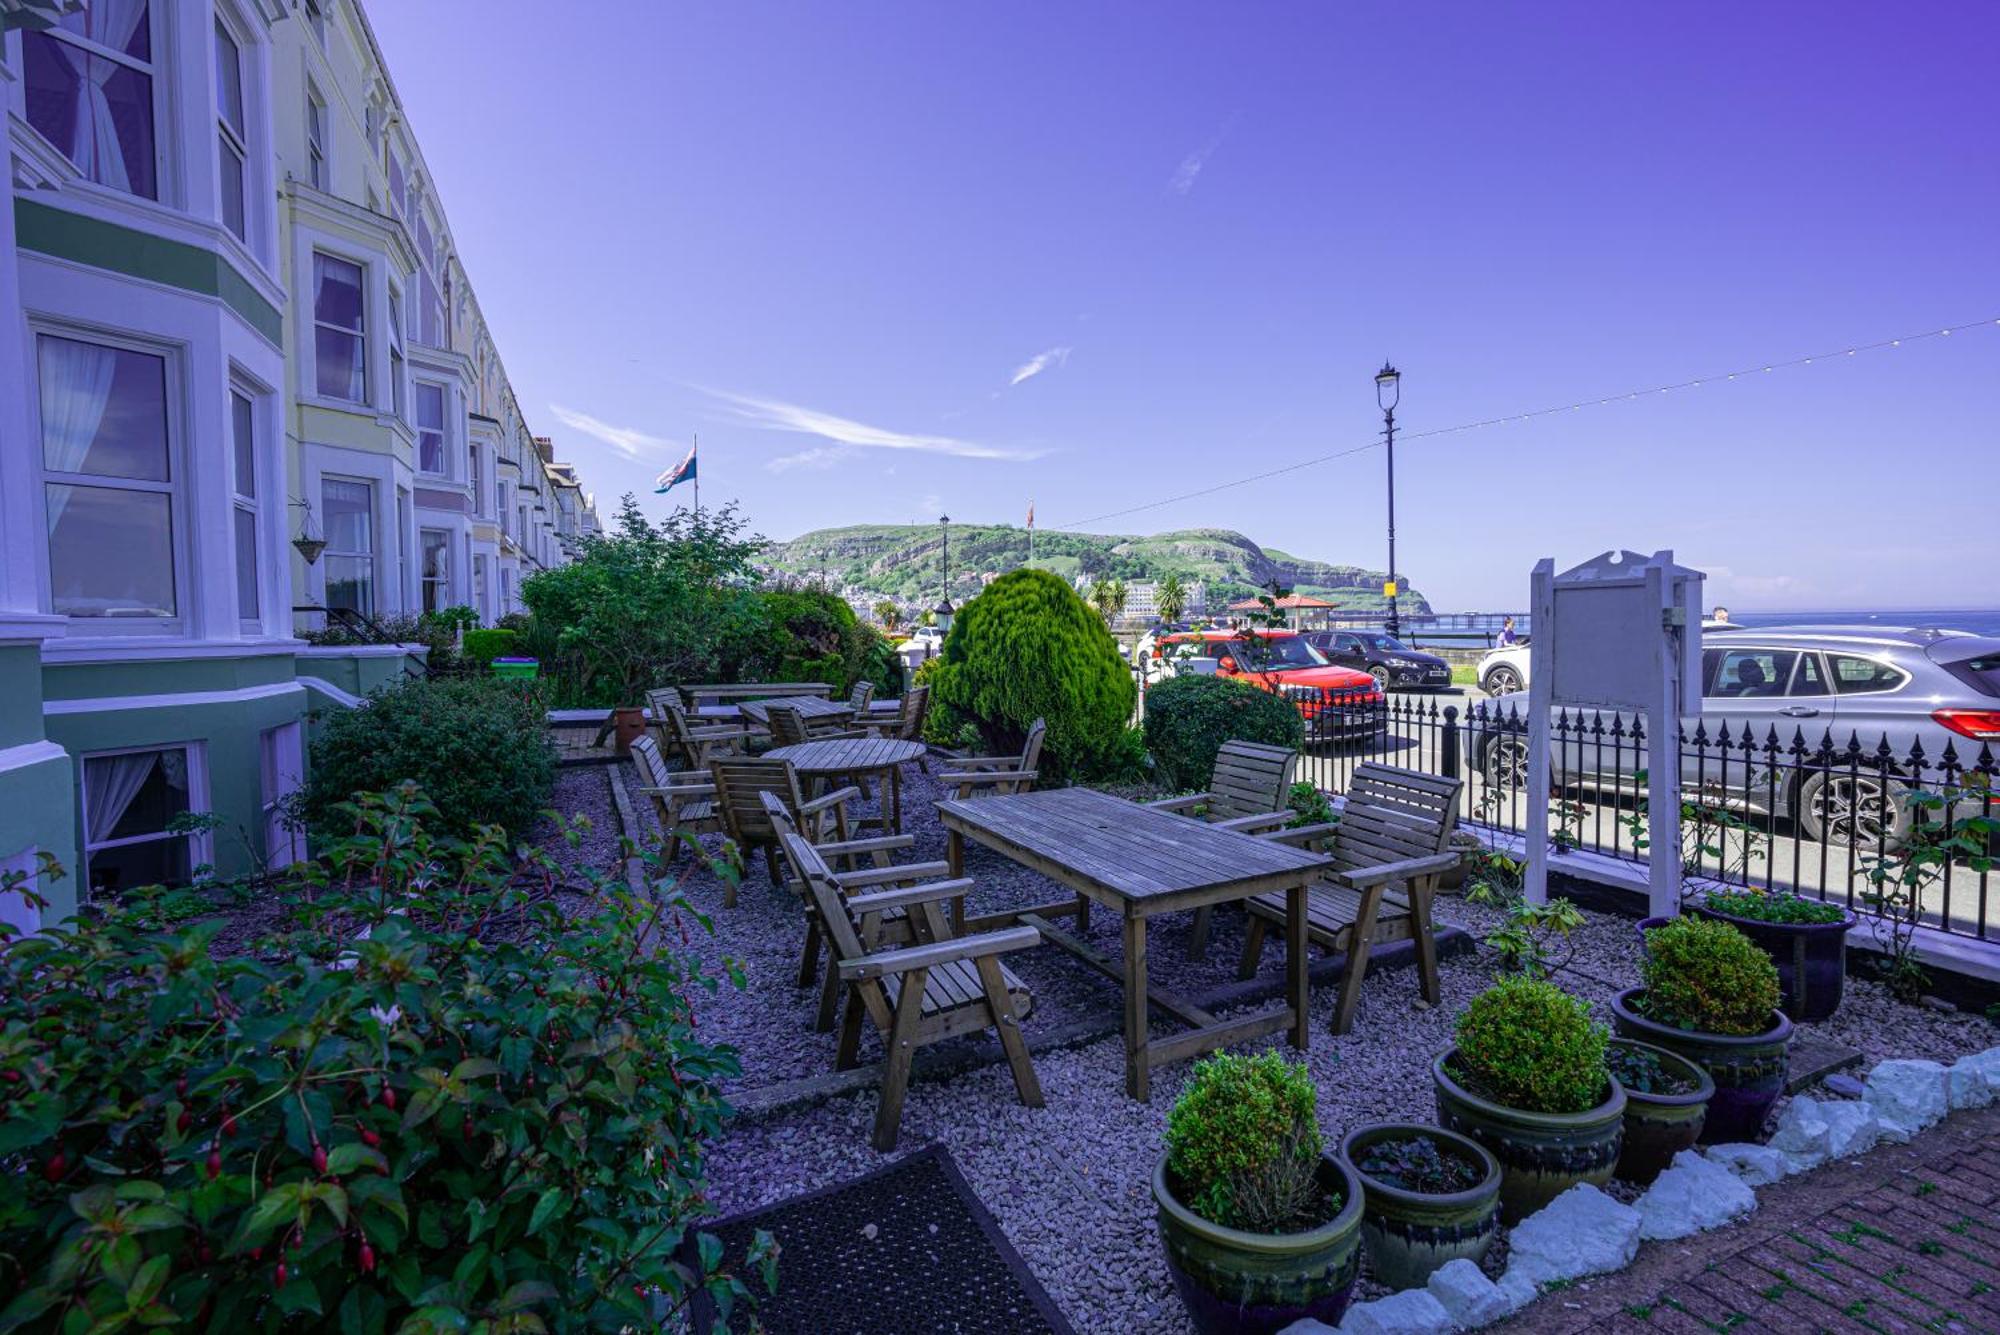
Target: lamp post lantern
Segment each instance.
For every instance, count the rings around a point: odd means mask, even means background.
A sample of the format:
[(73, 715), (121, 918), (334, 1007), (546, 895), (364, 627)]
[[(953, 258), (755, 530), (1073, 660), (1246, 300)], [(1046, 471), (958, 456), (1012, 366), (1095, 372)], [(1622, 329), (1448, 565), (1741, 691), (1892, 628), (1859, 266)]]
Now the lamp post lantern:
[(941, 598), (934, 611), (941, 634), (948, 633), (955, 610), (949, 597), (949, 515), (942, 515), (939, 520), (942, 540), (941, 559)]
[(1388, 604), (1386, 631), (1392, 638), (1401, 635), (1397, 600), (1399, 589), (1396, 560), (1395, 523), (1394, 411), (1399, 401), (1400, 374), (1387, 360), (1375, 377), (1378, 402), (1384, 412), (1387, 462), (1387, 508), (1388, 572), (1384, 590)]

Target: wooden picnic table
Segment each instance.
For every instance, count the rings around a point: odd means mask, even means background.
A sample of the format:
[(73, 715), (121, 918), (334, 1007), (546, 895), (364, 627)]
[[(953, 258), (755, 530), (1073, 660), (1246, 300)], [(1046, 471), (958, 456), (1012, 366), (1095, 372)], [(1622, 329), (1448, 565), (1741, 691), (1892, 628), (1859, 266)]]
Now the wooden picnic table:
[(855, 711), (845, 702), (810, 696), (796, 696), (767, 699), (740, 701), (737, 707), (741, 716), (764, 728), (769, 728), (769, 708), (773, 705), (790, 705), (809, 726), (820, 721), (847, 717)]
[(836, 738), (775, 748), (766, 753), (767, 758), (789, 760), (800, 776), (815, 780), (828, 780), (851, 775), (857, 777), (880, 773), (884, 777), (885, 789), (881, 826), (894, 834), (902, 831), (901, 813), (900, 766), (925, 754), (924, 743), (877, 738)]
[(724, 703), (748, 699), (802, 696), (825, 697), (833, 694), (834, 686), (821, 682), (791, 682), (787, 683), (715, 683), (685, 684), (678, 687), (690, 708), (697, 708), (705, 701)]
[[(1325, 856), (1148, 808), (1083, 787), (942, 801), (936, 807), (948, 834), (952, 875), (962, 874), (964, 840), (971, 839), (1072, 889), (1076, 900), (977, 917), (960, 925), (966, 932), (1024, 923), (1038, 928), (1045, 938), (1113, 977), (1121, 977), (1120, 965), (1086, 943), (1092, 901), (1118, 912), (1122, 921), (1126, 1087), (1129, 1097), (1150, 1099), (1150, 1070), (1288, 1027), (1292, 1046), (1303, 1051), (1309, 1044), (1307, 949), (1307, 887), (1316, 872), (1332, 864)], [(1287, 898), (1285, 1004), (1226, 1022), (1147, 981), (1147, 923), (1151, 917), (1282, 891)], [(1151, 1006), (1159, 1008), (1192, 1027), (1191, 1031), (1152, 1041), (1149, 1028)], [(1053, 926), (1048, 919), (1068, 915), (1078, 920), (1074, 935)]]

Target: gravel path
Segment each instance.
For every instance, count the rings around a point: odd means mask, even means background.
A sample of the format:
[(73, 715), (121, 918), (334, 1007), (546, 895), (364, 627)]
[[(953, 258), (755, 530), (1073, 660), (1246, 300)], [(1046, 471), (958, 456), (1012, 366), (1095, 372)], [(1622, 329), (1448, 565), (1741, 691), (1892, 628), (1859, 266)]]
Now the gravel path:
[[(1021, 1253), (1080, 1331), (1189, 1332), (1158, 1247), (1149, 1184), (1169, 1109), (1189, 1067), (1159, 1071), (1150, 1105), (1124, 1097), (1122, 1042), (1116, 1037), (1035, 1057), (1048, 1107), (1028, 1110), (1018, 1103), (1004, 1065), (912, 1086), (905, 1109), (899, 1153), (941, 1139)], [(1452, 1018), (1492, 977), (1491, 955), (1484, 950), (1444, 961), (1442, 1007), (1422, 1008), (1413, 970), (1400, 970), (1369, 980), (1354, 1031), (1336, 1040), (1329, 1032), (1334, 989), (1315, 991), (1309, 1064), (1319, 1091), (1321, 1128), (1330, 1144), (1362, 1121), (1433, 1118), (1429, 1061), (1450, 1042)], [(793, 988), (802, 928), (797, 903), (767, 882), (760, 864), (744, 881), (736, 910), (721, 910), (721, 888), (705, 871), (687, 876), (685, 893), (714, 916), (715, 934), (697, 945), (713, 962), (732, 954), (745, 966), (749, 987), (702, 1012), (710, 1037), (739, 1047), (749, 1087), (831, 1071), (835, 1039), (810, 1030), (817, 993)], [(868, 1143), (877, 1100), (873, 1089), (813, 1106), (739, 1121), (710, 1153), (711, 1201), (722, 1212), (740, 1211), (845, 1179), (886, 1162)], [(2000, 1042), (2000, 1032), (1981, 1018), (1896, 1005), (1872, 982), (1851, 978), (1843, 1011), (1823, 1032), (1862, 1049), (1871, 1062), (1892, 1054), (1948, 1060)], [(1043, 949), (1009, 959), (1038, 997), (1028, 1036), (1093, 1013), (1116, 1015), (1116, 986), (1060, 950)], [(1609, 1021), (1608, 998), (1635, 979), (1640, 942), (1630, 919), (1588, 913), (1575, 957), (1561, 981)], [(1193, 993), (1233, 980), (1242, 931), (1240, 913), (1217, 913), (1213, 944), (1204, 962), (1183, 959), (1184, 920), (1162, 919), (1153, 935), (1153, 976), (1168, 987)], [(981, 849), (968, 849), (967, 872), (980, 883), (967, 902), (974, 912), (1060, 898), (1052, 882)], [(937, 785), (911, 772), (904, 799), (919, 858), (943, 858), (944, 832), (928, 814)], [(1447, 898), (1438, 916), (1481, 937), (1499, 917), (1492, 909)], [(1120, 950), (1109, 914), (1097, 913), (1092, 941), (1114, 958)], [(1274, 977), (1281, 957), (1273, 950), (1263, 966)], [(1505, 1241), (1488, 1260), (1497, 1269)]]

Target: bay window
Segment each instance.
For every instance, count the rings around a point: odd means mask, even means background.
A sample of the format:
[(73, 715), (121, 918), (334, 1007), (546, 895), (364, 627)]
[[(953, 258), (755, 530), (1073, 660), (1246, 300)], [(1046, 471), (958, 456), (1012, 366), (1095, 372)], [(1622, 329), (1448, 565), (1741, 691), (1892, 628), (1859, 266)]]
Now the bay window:
[(414, 388), (415, 418), (418, 440), (418, 468), (421, 473), (441, 476), (447, 473), (445, 446), (445, 389), (440, 385), (416, 381)]
[(218, 111), (218, 181), (222, 222), (239, 240), (247, 242), (247, 192), (246, 188), (247, 136), (240, 46), (218, 19), (214, 31)]
[(187, 883), (196, 864), (194, 834), (171, 832), (175, 819), (197, 809), (196, 775), (199, 747), (190, 745), (84, 756), (82, 770), (85, 878), (92, 898), (108, 897), (141, 885)]
[(22, 32), (27, 122), (67, 157), (85, 179), (148, 199), (158, 199), (154, 48), (148, 0), (96, 0), (86, 10), (62, 16), (52, 28)]
[(44, 334), (37, 341), (42, 474), (53, 612), (71, 617), (165, 619), (177, 616), (174, 498), (165, 358), (159, 355)]
[(448, 531), (425, 529), (420, 531), (421, 579), (421, 610), (425, 612), (439, 612), (450, 603), (449, 552), (451, 536)]
[(233, 518), (238, 617), (247, 629), (254, 628), (261, 616), (257, 546), (257, 482), (255, 412), (253, 401), (238, 389), (230, 393), (233, 464)]
[(364, 273), (360, 265), (320, 252), (313, 253), (316, 390), (319, 396), (361, 403), (366, 401), (366, 341), (364, 321)]
[(375, 518), (373, 485), (366, 481), (327, 477), (322, 479), (322, 510), (327, 546), (322, 558), (325, 568), (325, 606), (373, 617), (376, 607), (375, 574)]
[(406, 419), (405, 390), (405, 365), (403, 334), (402, 306), (400, 294), (392, 290), (389, 295), (389, 342), (391, 410), (398, 419)]
[(474, 515), (481, 515), (485, 513), (485, 499), (482, 480), (483, 476), (481, 460), (482, 450), (476, 443), (470, 447), (468, 456), (469, 476), (469, 487)]
[(310, 184), (320, 190), (330, 190), (326, 148), (327, 138), (326, 126), (327, 114), (325, 103), (309, 84), (307, 91), (306, 118), (308, 173)]

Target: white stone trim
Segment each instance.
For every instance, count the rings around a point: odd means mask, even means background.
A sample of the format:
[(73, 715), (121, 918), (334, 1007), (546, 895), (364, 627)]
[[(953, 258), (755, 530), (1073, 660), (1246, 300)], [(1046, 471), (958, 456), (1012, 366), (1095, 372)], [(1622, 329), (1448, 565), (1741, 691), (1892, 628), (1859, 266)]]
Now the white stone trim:
[(68, 628), (67, 618), (33, 612), (0, 612), (0, 643), (17, 642), (37, 643), (65, 636)]
[(75, 664), (172, 661), (237, 658), (293, 656), (303, 648), (301, 642), (294, 639), (217, 640), (156, 642), (137, 640), (70, 639), (60, 645), (46, 645), (43, 651), (43, 662), (53, 664)]
[(68, 752), (58, 743), (45, 739), (39, 741), (21, 744), (0, 750), (0, 772), (26, 768), (54, 760), (68, 758)]
[(320, 678), (308, 675), (302, 675), (297, 680), (298, 685), (309, 690), (323, 695), (344, 708), (359, 708), (365, 705), (366, 701)]
[(359, 644), (355, 645), (308, 645), (297, 649), (296, 656), (302, 659), (389, 658), (409, 656), (427, 659), (430, 646), (419, 644)]
[(304, 693), (304, 688), (297, 681), (279, 682), (228, 691), (185, 692), (137, 696), (113, 696), (52, 700), (44, 702), (43, 713), (50, 716), (249, 702)]

